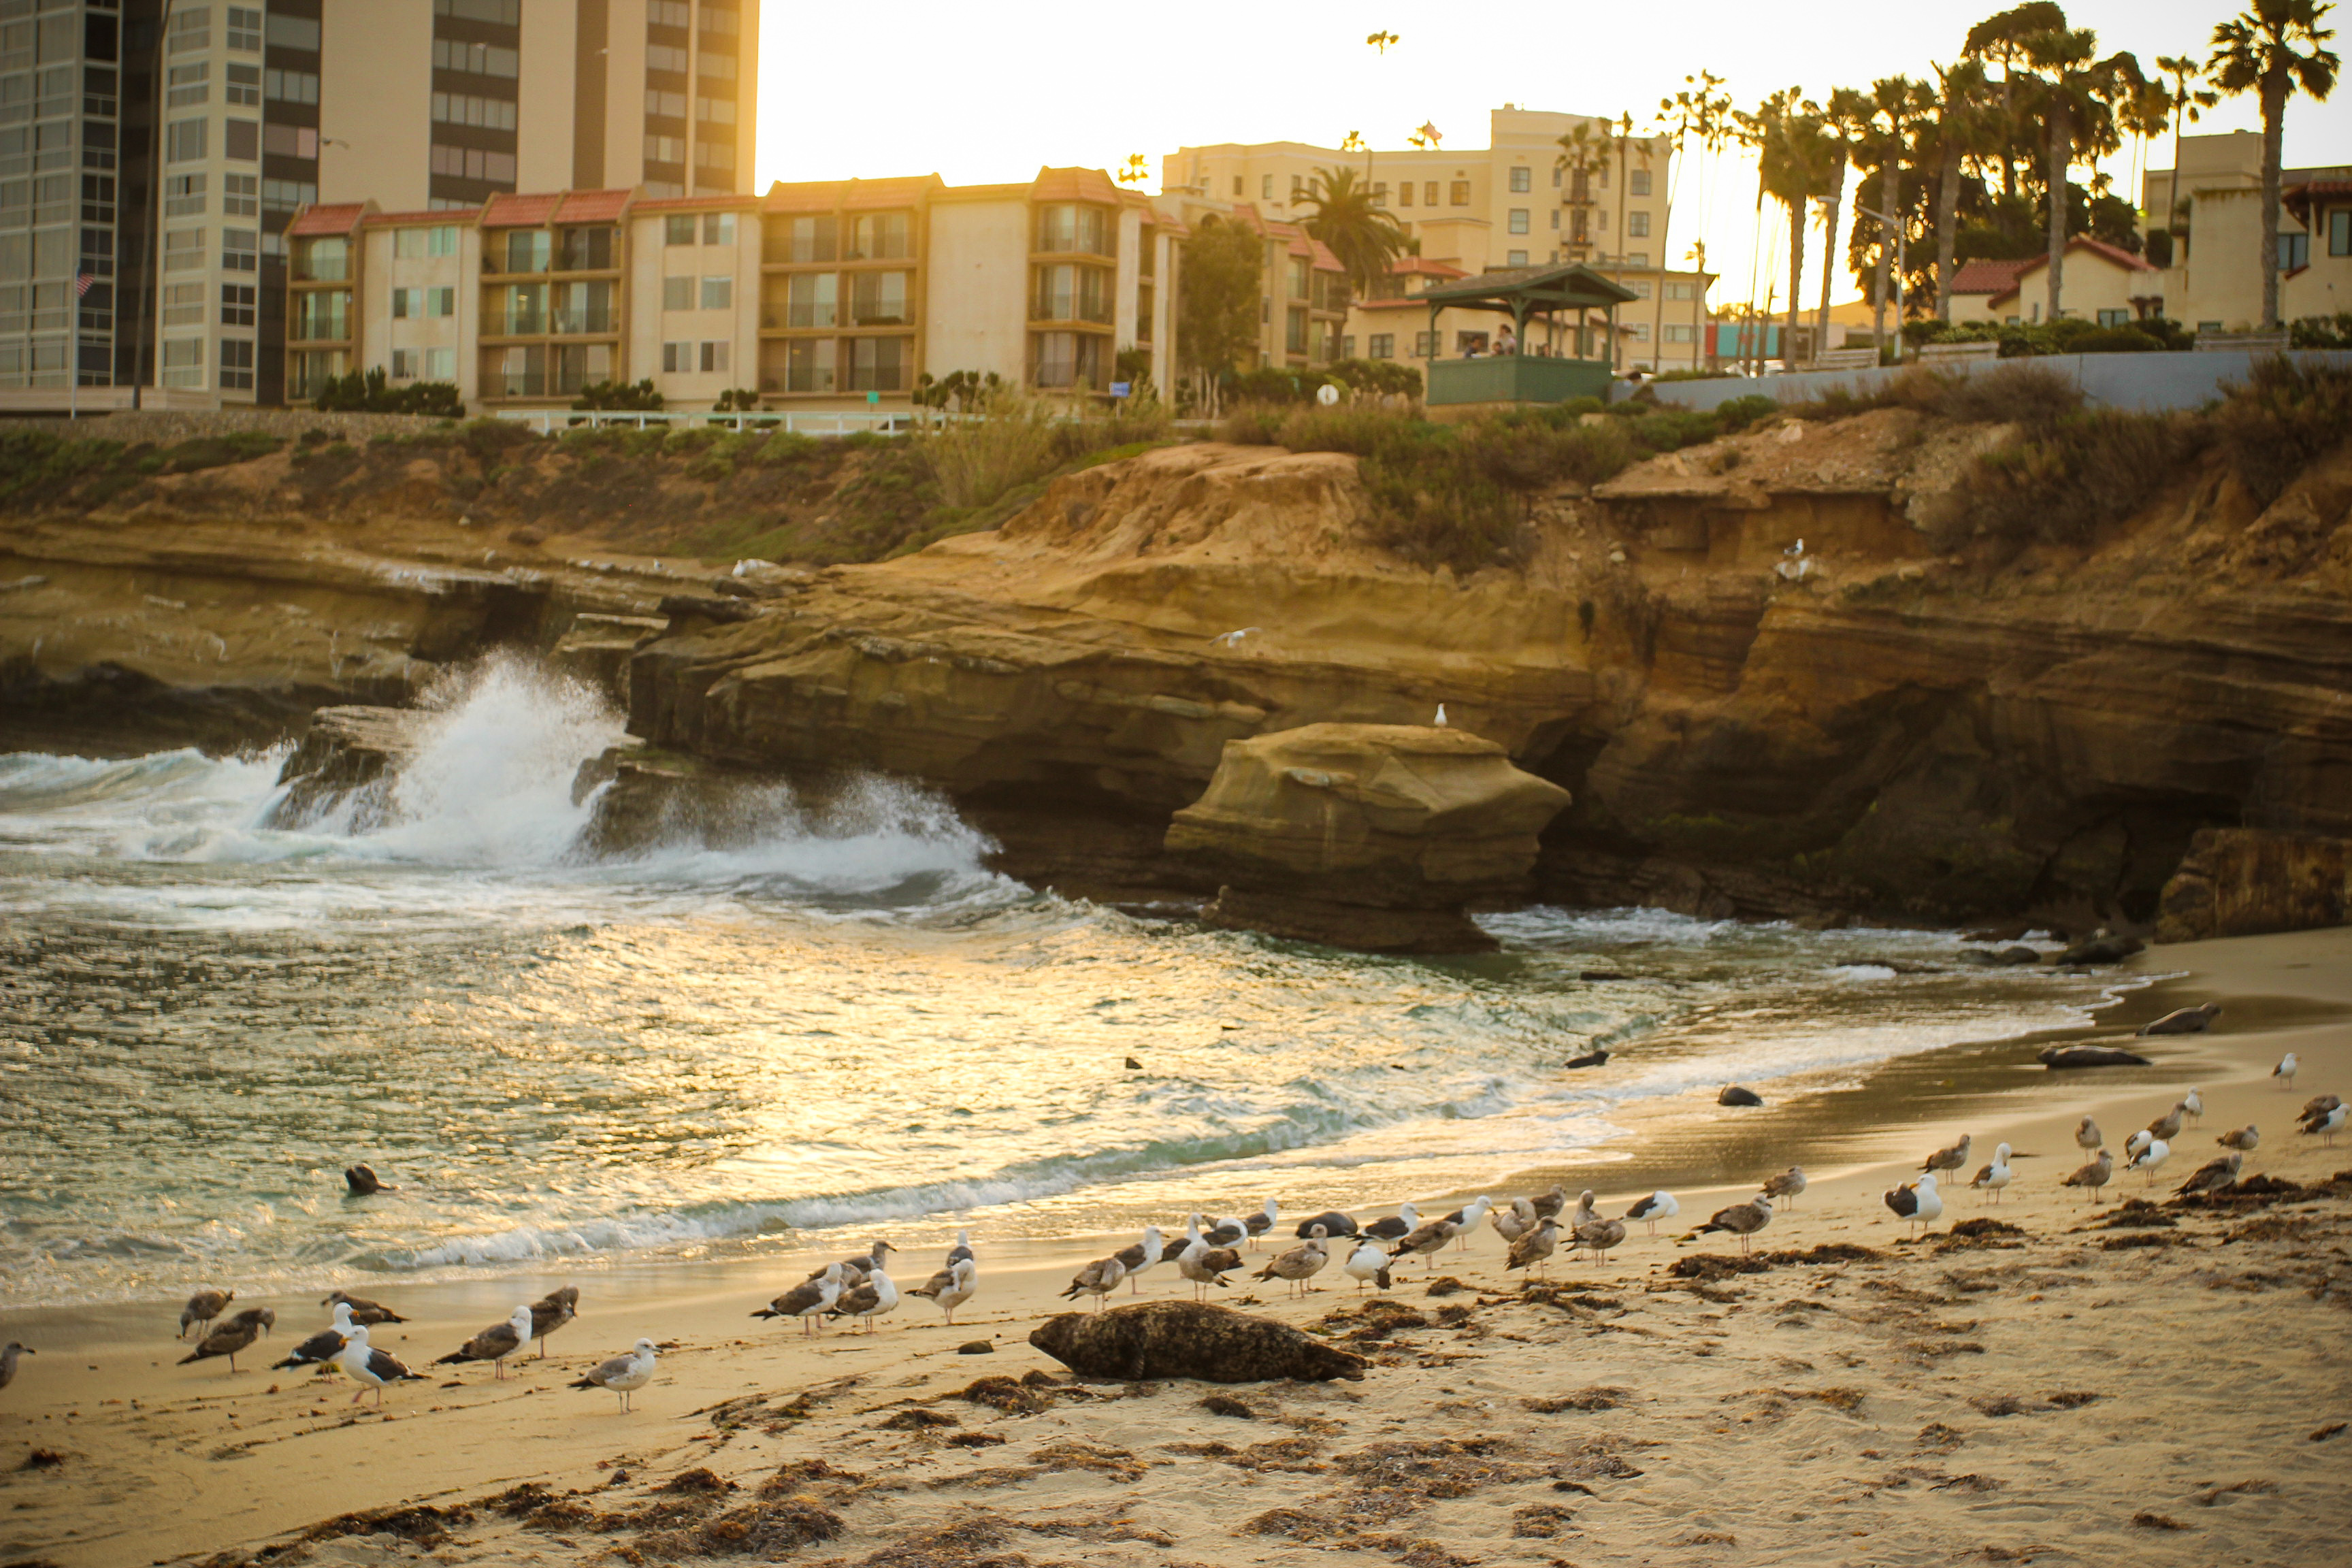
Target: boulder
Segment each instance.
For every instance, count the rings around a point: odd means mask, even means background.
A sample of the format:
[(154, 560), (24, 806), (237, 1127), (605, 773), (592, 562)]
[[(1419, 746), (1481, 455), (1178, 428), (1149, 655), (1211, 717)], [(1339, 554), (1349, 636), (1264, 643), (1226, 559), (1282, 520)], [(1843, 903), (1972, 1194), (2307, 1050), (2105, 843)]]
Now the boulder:
[(1216, 924), (1370, 952), (1475, 952), (1494, 945), (1464, 912), (1470, 903), (1523, 900), (1543, 827), (1570, 801), (1568, 791), (1517, 768), (1502, 745), (1465, 731), (1444, 728), (1333, 722), (1227, 742), (1210, 785), (1197, 802), (1175, 814), (1164, 842), (1169, 856), (1215, 879), (1223, 888), (1202, 917)]
[(345, 706), (316, 710), (301, 742), (282, 766), (278, 782), (289, 788), (270, 810), (266, 825), (279, 828), (305, 826), (355, 792), (363, 795), (353, 826), (365, 827), (369, 815), (382, 811), (384, 781), (421, 745), (427, 714), (413, 709)]
[(2337, 926), (2352, 921), (2352, 839), (2222, 827), (2197, 832), (2186, 857), (2163, 889), (2157, 931), (2159, 943)]

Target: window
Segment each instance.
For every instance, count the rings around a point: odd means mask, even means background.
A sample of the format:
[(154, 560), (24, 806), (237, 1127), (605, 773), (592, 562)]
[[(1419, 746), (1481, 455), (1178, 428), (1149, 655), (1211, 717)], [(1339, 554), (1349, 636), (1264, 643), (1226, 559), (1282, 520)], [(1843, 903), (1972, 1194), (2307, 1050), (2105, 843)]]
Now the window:
[(649, 88), (646, 94), (646, 111), (648, 116), (681, 120), (686, 116), (686, 95), (681, 92), (670, 91)]
[(705, 245), (733, 245), (736, 241), (736, 215), (730, 213), (705, 214), (702, 222), (702, 240)]
[(517, 50), (492, 45), (436, 37), (434, 40), (434, 64), (436, 68), (483, 76), (515, 79), (519, 75), (519, 55)]
[(1664, 289), (1664, 298), (1671, 300), (1690, 300), (1693, 297), (1693, 286), (1689, 281), (1667, 280)]
[(258, 106), (262, 100), (261, 67), (230, 62), (226, 68), (225, 101), (233, 105)]
[(1624, 254), (1622, 260), (1624, 265), (1634, 268), (1647, 268), (1650, 263), (1648, 253), (1642, 251), (1632, 251)]
[(257, 162), (260, 155), (260, 125), (258, 121), (231, 119), (224, 123), (224, 157), (232, 160), (245, 162)]
[(1549, 209), (1549, 228), (1555, 231), (1559, 230), (1560, 215), (1559, 210), (1556, 208)]
[(435, 14), (509, 26), (520, 26), (520, 0), (434, 0)]
[(1409, 208), (1414, 205), (1415, 184), (1412, 181), (1401, 182), (1398, 188), (1400, 206)]
[(906, 389), (911, 358), (911, 340), (903, 338), (861, 338), (847, 342), (850, 359), (848, 374), (848, 390), (894, 392)]
[(456, 255), (457, 230), (455, 226), (435, 226), (428, 227), (403, 228), (395, 231), (394, 251), (395, 258), (405, 259)]
[(204, 268), (207, 231), (198, 228), (167, 232), (164, 237), (163, 270), (168, 271)]
[(2129, 325), (2132, 319), (2130, 311), (2126, 309), (2102, 309), (2095, 312), (2096, 324), (2102, 327), (2121, 327)]
[(853, 219), (850, 244), (845, 255), (845, 259), (895, 259), (910, 256), (910, 221), (905, 213), (885, 213), (860, 216)]
[(1423, 205), (1433, 207), (1439, 205), (1438, 188), (1439, 183), (1433, 180), (1424, 183), (1424, 190)]
[(224, 175), (223, 212), (226, 216), (256, 216), (259, 210), (259, 179), (257, 175), (229, 173)]
[(264, 127), (263, 150), (268, 154), (291, 157), (303, 160), (315, 160), (318, 155), (318, 132), (315, 128), (296, 126), (279, 123), (269, 123)]
[(182, 5), (171, 15), (167, 47), (171, 53), (208, 49), (210, 46), (209, 22), (211, 8), (207, 5)]
[(201, 282), (168, 285), (164, 290), (163, 325), (167, 326), (199, 325), (204, 322), (205, 312), (205, 287)]
[(1031, 348), (1031, 378), (1034, 384), (1045, 389), (1106, 385), (1104, 349), (1108, 340), (1095, 334), (1063, 331), (1048, 331), (1033, 334)]
[[(514, 153), (437, 144), (430, 148), (432, 174), (502, 184), (511, 187), (515, 181), (517, 157)], [(302, 127), (299, 133), (313, 150), (310, 155), (315, 156), (317, 132)], [(296, 129), (273, 125), (267, 128), (273, 138), (281, 131)], [(456, 205), (471, 206), (473, 202), (456, 202)], [(436, 205), (452, 205), (437, 198)]]
[(690, 6), (686, 0), (649, 0), (647, 6), (648, 26), (671, 27), (682, 31), (689, 30), (691, 24)]
[(1271, 201), (1274, 195), (1274, 175), (1267, 173), (1261, 177), (1261, 200)]
[(650, 70), (665, 71), (682, 76), (688, 74), (689, 67), (688, 55), (686, 49), (670, 46), (648, 44), (646, 52), (646, 68)]
[(294, 278), (302, 280), (334, 281), (349, 278), (349, 242), (342, 237), (322, 237), (303, 242), (295, 255)]
[(1635, 321), (1630, 324), (1630, 333), (1633, 341), (1645, 343), (1650, 340), (1651, 322)]
[(1521, 194), (1528, 192), (1531, 188), (1531, 170), (1525, 166), (1515, 166), (1509, 170), (1508, 188), (1511, 193)]
[(2352, 210), (2339, 209), (2329, 212), (2327, 216), (2328, 247), (2330, 256), (2352, 255)]
[(700, 8), (701, 26), (706, 35), (719, 34), (730, 35), (738, 32), (739, 19), (733, 9), (706, 4)]
[(258, 256), (258, 233), (254, 230), (231, 228), (223, 230), (223, 247), (221, 265), (225, 270), (257, 272)]
[(2307, 266), (2309, 235), (2303, 233), (2280, 232), (2277, 237), (2277, 261), (2279, 269), (2291, 271)]
[(420, 319), (425, 313), (425, 290), (421, 288), (395, 288), (391, 292), (391, 314), (394, 320)]
[(662, 308), (666, 310), (686, 310), (693, 308), (694, 279), (689, 276), (673, 276), (663, 279)]
[(615, 238), (617, 231), (606, 226), (584, 226), (562, 229), (560, 268), (565, 270), (599, 270), (613, 268), (617, 264)]
[(686, 340), (662, 342), (662, 369), (665, 374), (681, 374), (692, 370), (694, 343)]
[(1388, 205), (1389, 187), (1386, 182), (1375, 183), (1372, 188), (1371, 204), (1375, 208), (1384, 208)]
[(1414, 358), (1427, 359), (1433, 358), (1436, 351), (1437, 335), (1434, 331), (1418, 331), (1414, 333), (1412, 354)]
[[(699, 305), (702, 310), (730, 310), (732, 306), (732, 277), (729, 275), (706, 275), (700, 280)], [(903, 279), (905, 275), (893, 273), (881, 276)], [(861, 275), (861, 282), (869, 275)]]
[(552, 250), (552, 237), (545, 230), (517, 230), (508, 233), (504, 250), (504, 270), (510, 273), (543, 272), (547, 271)]
[(707, 80), (731, 80), (737, 76), (737, 60), (732, 55), (705, 50), (697, 54), (697, 66), (700, 77)]
[(1455, 180), (1450, 183), (1449, 195), (1449, 205), (1454, 206), (1468, 206), (1471, 202), (1471, 183), (1466, 180)]
[(832, 393), (835, 388), (835, 343), (833, 340), (799, 340), (786, 343), (785, 391), (796, 393)]
[(203, 161), (208, 154), (207, 121), (198, 117), (169, 122), (165, 128), (166, 162), (173, 163)]
[[(230, 5), (226, 12), (226, 45), (230, 50), (258, 52), (263, 45), (263, 10), (259, 7), (244, 7)], [(280, 36), (276, 41), (315, 50), (318, 47), (318, 24), (314, 21), (310, 24), (307, 45)]]
[(837, 273), (792, 275), (788, 284), (786, 326), (798, 329), (830, 328), (837, 324)]
[(201, 215), (206, 211), (206, 175), (202, 173), (167, 176), (164, 182), (165, 215), (169, 216)]
[(665, 243), (668, 246), (686, 246), (697, 243), (698, 227), (694, 216), (688, 214), (674, 214), (667, 216), (665, 223)]
[(1289, 199), (1296, 202), (1301, 199), (1306, 195), (1306, 182), (1304, 176), (1294, 174), (1290, 176)]
[(257, 321), (257, 286), (249, 284), (225, 283), (220, 286), (221, 325), (252, 327)]
[(1311, 261), (1309, 258), (1293, 257), (1288, 260), (1288, 294), (1290, 299), (1304, 300), (1309, 297), (1312, 281)]
[(255, 343), (251, 339), (224, 339), (220, 342), (219, 384), (224, 390), (250, 390), (254, 385)]
[(1292, 307), (1286, 310), (1286, 351), (1296, 355), (1307, 352), (1308, 335), (1307, 331), (1308, 313), (1305, 309)]
[(1627, 195), (1635, 197), (1645, 197), (1652, 195), (1652, 172), (1644, 167), (1629, 171)]
[(1651, 216), (1647, 211), (1636, 210), (1627, 214), (1625, 234), (1630, 237), (1646, 237), (1650, 233)]
[(830, 262), (835, 259), (836, 245), (835, 219), (830, 216), (805, 216), (792, 218), (783, 235), (782, 256), (770, 258), (796, 263)]
[(735, 163), (735, 148), (730, 142), (705, 138), (697, 142), (695, 149), (695, 161), (698, 166), (717, 169), (732, 169)]
[(908, 285), (911, 275), (903, 271), (853, 273), (852, 277), (851, 324), (856, 326), (907, 324), (913, 321), (908, 301)]
[(168, 68), (166, 102), (169, 107), (181, 107), (209, 102), (209, 62), (200, 60), (187, 64), (173, 65)]
[(730, 343), (724, 341), (703, 341), (698, 345), (698, 367), (704, 374), (727, 374), (730, 368)]
[(1693, 325), (1686, 324), (1668, 324), (1664, 328), (1663, 342), (1671, 344), (1688, 344), (1696, 341)]
[(443, 347), (426, 349), (424, 353), (424, 372), (426, 379), (441, 381), (454, 380), (455, 349)]
[(685, 139), (648, 134), (645, 139), (645, 157), (648, 162), (664, 163), (683, 164), (687, 159)]
[(163, 345), (165, 386), (199, 387), (203, 386), (205, 342), (201, 338), (165, 340)]
[(1367, 337), (1368, 357), (1374, 360), (1387, 360), (1394, 358), (1394, 335), (1391, 333), (1373, 333)]
[(1653, 292), (1652, 280), (1644, 279), (1621, 280), (1622, 285), (1633, 292), (1638, 299), (1646, 300), (1651, 298)]
[(738, 121), (737, 104), (730, 99), (717, 99), (698, 95), (696, 99), (696, 117), (698, 121), (712, 124), (733, 125)]
[(1514, 235), (1526, 235), (1530, 232), (1529, 209), (1515, 209), (1507, 211), (1507, 232)]
[(395, 348), (391, 353), (390, 377), (394, 380), (412, 380), (420, 377), (420, 350)]
[(431, 118), (436, 121), (496, 130), (512, 131), (517, 128), (517, 104), (514, 100), (457, 93), (436, 92), (431, 95)]

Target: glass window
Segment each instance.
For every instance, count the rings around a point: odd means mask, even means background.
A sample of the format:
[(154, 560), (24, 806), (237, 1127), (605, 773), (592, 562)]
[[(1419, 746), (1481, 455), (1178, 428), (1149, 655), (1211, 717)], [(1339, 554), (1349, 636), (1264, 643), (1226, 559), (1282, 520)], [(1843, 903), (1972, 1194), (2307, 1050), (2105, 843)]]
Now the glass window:
[(1465, 180), (1456, 180), (1450, 183), (1449, 196), (1449, 205), (1454, 206), (1468, 206), (1471, 202), (1471, 182)]
[(1531, 231), (1529, 209), (1514, 209), (1507, 211), (1507, 231), (1514, 235), (1527, 235)]
[(222, 325), (251, 327), (257, 324), (257, 286), (247, 284), (224, 283), (220, 288), (221, 308), (220, 321)]
[(912, 320), (908, 303), (909, 273), (898, 271), (853, 273), (851, 323), (856, 326), (907, 324)]
[(702, 242), (707, 245), (733, 245), (736, 239), (736, 215), (730, 213), (705, 214), (702, 222)]
[(883, 213), (859, 216), (853, 219), (851, 241), (845, 259), (899, 259), (910, 256), (910, 226), (908, 216), (903, 213)]
[(1628, 195), (1636, 197), (1649, 196), (1652, 193), (1652, 173), (1649, 169), (1637, 168), (1629, 172), (1628, 182)]
[(1386, 182), (1378, 182), (1372, 186), (1371, 205), (1376, 208), (1384, 208), (1388, 205), (1389, 187)]
[(262, 100), (260, 66), (230, 62), (226, 68), (225, 101), (233, 105), (258, 106)]
[(1307, 330), (1308, 314), (1304, 309), (1293, 307), (1286, 311), (1286, 349), (1290, 353), (1303, 353), (1307, 351), (1308, 336)]
[(1399, 189), (1399, 206), (1409, 208), (1414, 205), (1415, 183), (1409, 181), (1400, 183)]
[(2333, 256), (2352, 255), (2352, 210), (2337, 209), (2328, 213), (2327, 227), (2329, 237), (2329, 254)]
[(299, 290), (293, 294), (294, 314), (293, 337), (298, 340), (341, 340), (349, 338), (350, 291), (343, 289)]
[(684, 246), (696, 244), (698, 228), (695, 217), (689, 214), (673, 214), (667, 216), (665, 222), (665, 243), (669, 246)]
[(797, 393), (832, 393), (835, 388), (835, 344), (834, 339), (791, 341), (786, 345), (785, 391)]
[(1046, 253), (1081, 252), (1086, 254), (1108, 256), (1116, 253), (1115, 233), (1109, 214), (1102, 208), (1078, 204), (1050, 204), (1038, 207), (1035, 250)]
[(341, 237), (328, 237), (301, 241), (295, 257), (295, 278), (304, 280), (332, 281), (349, 278), (349, 242)]
[(836, 325), (838, 274), (831, 273), (793, 274), (789, 279), (786, 326), (798, 329), (830, 328)]
[(1531, 190), (1531, 170), (1524, 166), (1515, 166), (1510, 169), (1508, 189), (1515, 194), (1526, 193)]
[(694, 279), (688, 276), (665, 277), (663, 283), (662, 308), (666, 310), (686, 310), (693, 308)]
[(168, 68), (166, 102), (171, 108), (204, 104), (209, 100), (209, 61), (197, 60), (190, 63), (172, 65)]
[(1687, 300), (1693, 298), (1691, 284), (1687, 281), (1667, 280), (1664, 289), (1664, 298), (1673, 300)]
[(1368, 358), (1377, 360), (1386, 360), (1394, 358), (1394, 335), (1391, 333), (1377, 333), (1367, 336)]
[(823, 263), (836, 260), (836, 220), (831, 215), (812, 215), (793, 217), (786, 224), (783, 236), (783, 256), (770, 259), (781, 259), (794, 263)]
[[(700, 279), (699, 304), (703, 310), (729, 310), (732, 308), (732, 275), (707, 275)], [(884, 276), (904, 277), (900, 273)]]
[(1108, 268), (1065, 263), (1040, 266), (1033, 269), (1032, 318), (1040, 321), (1085, 321), (1108, 324), (1111, 319), (1112, 276)]
[(441, 381), (454, 380), (455, 349), (444, 347), (425, 350), (425, 374), (427, 379)]
[(2302, 233), (2282, 233), (2277, 236), (2278, 266), (2281, 270), (2294, 270), (2307, 265), (2309, 235)]
[(1664, 328), (1663, 341), (1667, 343), (1689, 344), (1695, 341), (1694, 329), (1690, 324), (1669, 324)]
[(1523, 250), (1513, 250), (1507, 253), (1507, 268), (1524, 268), (1529, 264), (1529, 252)]
[(1099, 387), (1106, 384), (1104, 344), (1108, 341), (1097, 334), (1051, 331), (1032, 335), (1031, 382), (1041, 388)]
[(2131, 312), (2126, 309), (2103, 309), (2096, 311), (2096, 323), (2102, 327), (2120, 327), (2128, 325), (2131, 321)]
[(511, 273), (541, 272), (548, 269), (552, 246), (552, 237), (544, 230), (515, 230), (508, 234), (504, 249), (504, 270)]
[(911, 339), (891, 337), (851, 339), (846, 343), (849, 352), (848, 389), (854, 391), (898, 392), (906, 389), (911, 360)]
[(1627, 214), (1626, 233), (1629, 237), (1646, 237), (1650, 233), (1651, 216), (1648, 212), (1637, 210)]
[(678, 374), (691, 368), (693, 343), (686, 341), (670, 341), (662, 342), (662, 369), (665, 374)]
[(702, 374), (726, 374), (730, 368), (730, 343), (724, 341), (703, 341), (698, 345), (698, 368)]
[(168, 32), (168, 48), (172, 53), (208, 49), (210, 46), (210, 7), (206, 5), (184, 5), (172, 12)]
[(206, 211), (206, 174), (195, 174), (167, 176), (164, 183), (166, 216), (199, 216)]
[(259, 210), (259, 175), (227, 173), (224, 176), (223, 211), (226, 216), (257, 216)]
[(208, 122), (200, 117), (169, 122), (165, 128), (166, 161), (173, 163), (203, 161), (208, 154)]
[(1439, 205), (1439, 182), (1433, 180), (1423, 183), (1423, 205), (1433, 207)]

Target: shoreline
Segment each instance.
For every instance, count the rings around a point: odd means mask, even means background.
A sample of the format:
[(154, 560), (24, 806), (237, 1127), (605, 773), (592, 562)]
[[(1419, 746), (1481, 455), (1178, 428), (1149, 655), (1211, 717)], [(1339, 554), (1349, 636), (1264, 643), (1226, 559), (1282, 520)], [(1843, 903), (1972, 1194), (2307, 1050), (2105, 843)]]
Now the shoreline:
[[(313, 1387), (309, 1374), (174, 1367), (173, 1312), (146, 1302), (0, 1313), (0, 1333), (37, 1346), (0, 1403), (0, 1555), (80, 1565), (175, 1559), (267, 1539), (354, 1510), (434, 1497), (477, 1497), (524, 1480), (591, 1485), (618, 1442), (709, 1430), (698, 1415), (719, 1398), (854, 1375), (883, 1388), (1054, 1366), (1024, 1342), (1076, 1265), (1132, 1237), (1028, 1242), (982, 1235), (982, 1291), (948, 1331), (929, 1302), (908, 1299), (874, 1337), (835, 1332), (812, 1342), (746, 1314), (821, 1258), (803, 1247), (752, 1259), (573, 1266), (428, 1287), (373, 1279), (355, 1287), (408, 1310), (415, 1321), (379, 1331), (375, 1342), (418, 1365), (554, 1283), (583, 1285), (582, 1314), (516, 1382), (499, 1384), (473, 1366), (388, 1394), (387, 1415), (348, 1416), (348, 1379)], [(2083, 1035), (2109, 1037), (2179, 1005), (2216, 997), (2226, 1005), (2217, 1033), (2141, 1042), (2155, 1067), (2058, 1073), (2031, 1065), (2034, 1038), (1952, 1047), (1877, 1064), (1852, 1086), (1800, 1093), (1763, 1110), (1625, 1131), (1643, 1151), (1579, 1178), (1604, 1190), (1604, 1213), (1660, 1184), (1678, 1193), (1683, 1213), (1654, 1241), (1637, 1232), (1607, 1265), (1551, 1270), (1616, 1292), (1652, 1289), (1675, 1258), (1730, 1248), (1672, 1239), (1794, 1158), (1806, 1164), (1812, 1188), (1763, 1238), (1799, 1248), (1849, 1236), (1885, 1250), (1899, 1231), (1875, 1194), (1928, 1149), (1973, 1130), (1972, 1169), (2006, 1140), (2019, 1155), (2012, 1202), (1981, 1212), (2079, 1222), (2089, 1211), (2054, 1184), (2076, 1162), (2071, 1124), (2088, 1110), (2117, 1139), (2195, 1082), (2210, 1106), (2203, 1129), (2184, 1132), (2158, 1196), (2202, 1163), (2221, 1127), (2259, 1121), (2265, 1141), (2246, 1168), (2317, 1179), (2352, 1163), (2352, 1151), (2294, 1137), (2290, 1111), (2309, 1093), (2352, 1085), (2352, 928), (2155, 949), (2116, 973), (2171, 975), (2122, 994)], [(609, 1396), (561, 1386), (642, 1332), (677, 1342), (628, 1428), (614, 1427)], [(1486, 1289), (1505, 1289), (1500, 1245), (1490, 1230), (1438, 1263)], [(275, 1360), (325, 1318), (312, 1301), (261, 1298), (281, 1314), (277, 1334), (254, 1347)], [(1335, 1268), (1303, 1309), (1259, 1287), (1256, 1310), (1302, 1323), (1349, 1301)], [(883, 1226), (903, 1244), (901, 1285), (919, 1283), (936, 1264), (933, 1227)], [(2305, 1076), (2292, 1096), (2268, 1082), (2269, 1064), (2288, 1048), (2303, 1057)], [(719, 1447), (769, 1463), (801, 1447), (754, 1435)], [(1134, 1300), (1183, 1299), (1185, 1289), (1163, 1268)], [(1426, 1310), (1418, 1269), (1403, 1268), (1391, 1300)], [(846, 1255), (873, 1226), (825, 1235), (823, 1256)], [(1941, 1230), (1980, 1211), (1965, 1192), (1949, 1201)], [(985, 1332), (999, 1354), (959, 1358), (954, 1346)], [(42, 1446), (67, 1456), (55, 1468), (18, 1469)], [(2137, 1177), (2109, 1191), (2107, 1206), (2144, 1192)], [(1538, 1171), (1506, 1183), (1507, 1192), (1549, 1184)], [(432, 1438), (382, 1441), (421, 1420)], [(1228, 1301), (1253, 1294), (1237, 1274)]]

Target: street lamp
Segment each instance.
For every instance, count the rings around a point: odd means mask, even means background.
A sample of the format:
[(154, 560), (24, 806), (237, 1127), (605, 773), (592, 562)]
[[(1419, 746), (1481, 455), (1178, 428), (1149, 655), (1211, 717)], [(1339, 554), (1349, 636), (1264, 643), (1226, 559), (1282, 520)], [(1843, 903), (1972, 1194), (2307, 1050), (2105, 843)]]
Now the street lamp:
[(1860, 205), (1857, 202), (1856, 212), (1878, 219), (1894, 236), (1896, 256), (1894, 278), (1895, 292), (1895, 315), (1896, 330), (1896, 364), (1902, 363), (1904, 283), (1906, 249), (1905, 226), (1897, 220), (1885, 214)]

